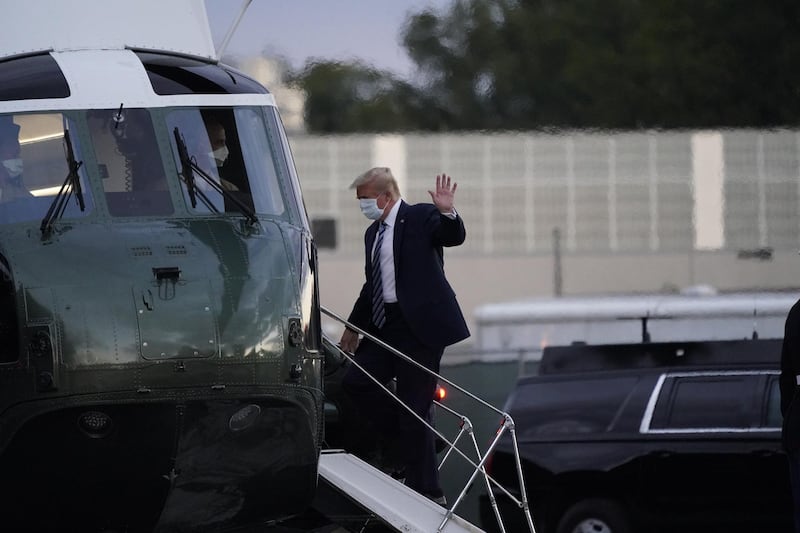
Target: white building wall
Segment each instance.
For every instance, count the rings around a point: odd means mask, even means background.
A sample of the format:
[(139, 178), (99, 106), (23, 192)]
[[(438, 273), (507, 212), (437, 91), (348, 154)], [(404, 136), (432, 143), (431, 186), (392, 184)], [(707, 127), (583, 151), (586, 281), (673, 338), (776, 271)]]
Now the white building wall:
[(724, 224), (723, 220), (724, 206), (724, 162), (723, 139), (721, 132), (697, 132), (692, 137), (692, 180), (694, 193), (693, 212), (693, 224), (695, 228), (694, 248), (708, 250), (720, 249), (724, 247)]
[[(458, 181), (457, 205), (470, 225), (470, 240), (453, 253), (486, 255), (550, 254), (553, 248), (553, 230), (558, 228), (564, 253), (675, 252), (694, 250), (737, 250), (764, 247), (787, 249), (800, 247), (800, 168), (798, 164), (798, 131), (745, 131), (705, 132), (579, 133), (559, 135), (518, 134), (293, 136), (291, 140), (309, 204), (327, 206), (325, 215), (337, 217), (340, 230), (346, 234), (363, 225), (358, 218), (349, 216), (348, 203), (331, 202), (331, 198), (353, 196), (345, 191), (356, 175), (373, 166), (390, 166), (400, 182), (402, 193), (408, 202), (427, 202), (437, 174), (446, 173)], [(339, 252), (349, 254), (354, 248), (342, 239)]]
[[(467, 225), (467, 240), (463, 246), (446, 250), (446, 272), (470, 321), (473, 308), (491, 302), (553, 295), (557, 278), (563, 279), (563, 295), (672, 291), (694, 284), (708, 283), (720, 290), (777, 289), (800, 286), (800, 132), (733, 130), (721, 132), (652, 132), (539, 134), (535, 133), (369, 135), (323, 136), (294, 135), (290, 137), (310, 218), (327, 217), (336, 220), (336, 248), (320, 250), (323, 305), (346, 315), (363, 281), (363, 232), (367, 225), (348, 186), (357, 175), (374, 165), (390, 166), (400, 181), (403, 197), (411, 203), (427, 202), (437, 174), (448, 173), (459, 183), (456, 204)], [(553, 253), (555, 228), (560, 234), (561, 263), (559, 271)], [(750, 252), (762, 247), (772, 248), (771, 260)]]

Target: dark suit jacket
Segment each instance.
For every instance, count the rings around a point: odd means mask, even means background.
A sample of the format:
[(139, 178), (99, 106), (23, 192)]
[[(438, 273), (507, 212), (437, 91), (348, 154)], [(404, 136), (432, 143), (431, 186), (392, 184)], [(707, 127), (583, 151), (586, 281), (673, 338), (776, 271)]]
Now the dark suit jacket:
[[(440, 214), (433, 204), (420, 204), (410, 205), (401, 201), (395, 224), (393, 245), (396, 289), (399, 305), (404, 317), (415, 336), (426, 346), (443, 347), (467, 338), (470, 334), (454, 292), (445, 277), (443, 266), (443, 247), (460, 245), (464, 242), (466, 234), (460, 215), (454, 220)], [(371, 253), (379, 225), (377, 220), (365, 232), (365, 282), (348, 320), (365, 331), (370, 325), (372, 284)]]
[(783, 429), (782, 434), (784, 447), (788, 453), (800, 451), (800, 399), (797, 394), (800, 389), (797, 385), (796, 376), (800, 374), (800, 302), (796, 302), (789, 312), (785, 324), (785, 330), (782, 348), (781, 359), (780, 391), (781, 395), (781, 410), (783, 417)]

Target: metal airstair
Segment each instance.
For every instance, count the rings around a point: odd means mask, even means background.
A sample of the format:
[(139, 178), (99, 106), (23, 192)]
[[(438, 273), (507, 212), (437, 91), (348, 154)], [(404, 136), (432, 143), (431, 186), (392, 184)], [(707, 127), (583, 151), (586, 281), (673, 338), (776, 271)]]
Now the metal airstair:
[(444, 528), (437, 530), (443, 533), (479, 533), (483, 531), (457, 515), (453, 514), (445, 521), (449, 511), (355, 456), (342, 451), (327, 450), (322, 453), (319, 463), (319, 474), (329, 483), (347, 495), (358, 504), (381, 519), (388, 526), (403, 533), (430, 533), (444, 523)]
[[(370, 375), (371, 380), (448, 445), (448, 449), (439, 466), (440, 471), (451, 456), (459, 456), (474, 469), (456, 500), (448, 507), (442, 507), (362, 460), (341, 450), (326, 450), (320, 455), (319, 474), (327, 482), (360, 506), (377, 517), (392, 530), (405, 533), (454, 533), (483, 531), (454, 513), (479, 475), (483, 482), (500, 531), (506, 531), (495, 496), (495, 490), (499, 490), (523, 511), (530, 533), (536, 533), (528, 503), (513, 418), (454, 383), (419, 364), (411, 358), (323, 307), (323, 313), (374, 342), (396, 356), (435, 376), (438, 380), (498, 414), (501, 422), (489, 446), (483, 451), (478, 444), (469, 419), (437, 401), (433, 402), (445, 412), (459, 418), (460, 431), (456, 437), (451, 441), (400, 401), (390, 389)], [(512, 440), (520, 490), (520, 498), (515, 497), (488, 475), (484, 467), (489, 456), (507, 432)], [(476, 456), (470, 457), (456, 445), (465, 434), (471, 441)], [(343, 351), (326, 337), (327, 348), (335, 350), (359, 369), (365, 371), (353, 359), (352, 354)]]

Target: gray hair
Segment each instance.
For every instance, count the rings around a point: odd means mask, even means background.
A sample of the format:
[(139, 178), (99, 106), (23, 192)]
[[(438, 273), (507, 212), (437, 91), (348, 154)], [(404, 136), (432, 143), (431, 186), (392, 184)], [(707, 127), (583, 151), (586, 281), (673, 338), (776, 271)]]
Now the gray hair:
[(377, 189), (383, 192), (391, 192), (392, 198), (400, 198), (400, 192), (399, 187), (389, 167), (373, 167), (360, 175), (352, 182), (349, 188), (354, 189), (362, 185), (374, 182)]

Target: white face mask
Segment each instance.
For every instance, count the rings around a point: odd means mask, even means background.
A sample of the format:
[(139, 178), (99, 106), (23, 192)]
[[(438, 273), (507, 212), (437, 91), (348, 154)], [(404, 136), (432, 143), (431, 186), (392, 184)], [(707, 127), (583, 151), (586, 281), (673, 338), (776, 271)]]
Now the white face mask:
[(377, 220), (383, 215), (383, 210), (378, 207), (376, 198), (372, 198), (368, 199), (359, 199), (360, 207), (362, 212), (368, 219), (373, 220)]
[(219, 148), (209, 153), (209, 156), (215, 159), (217, 166), (222, 166), (227, 159), (229, 155), (229, 151), (226, 145)]
[(21, 158), (17, 158), (13, 159), (9, 159), (2, 161), (2, 163), (11, 178), (15, 178), (22, 174), (23, 170), (23, 162)]

